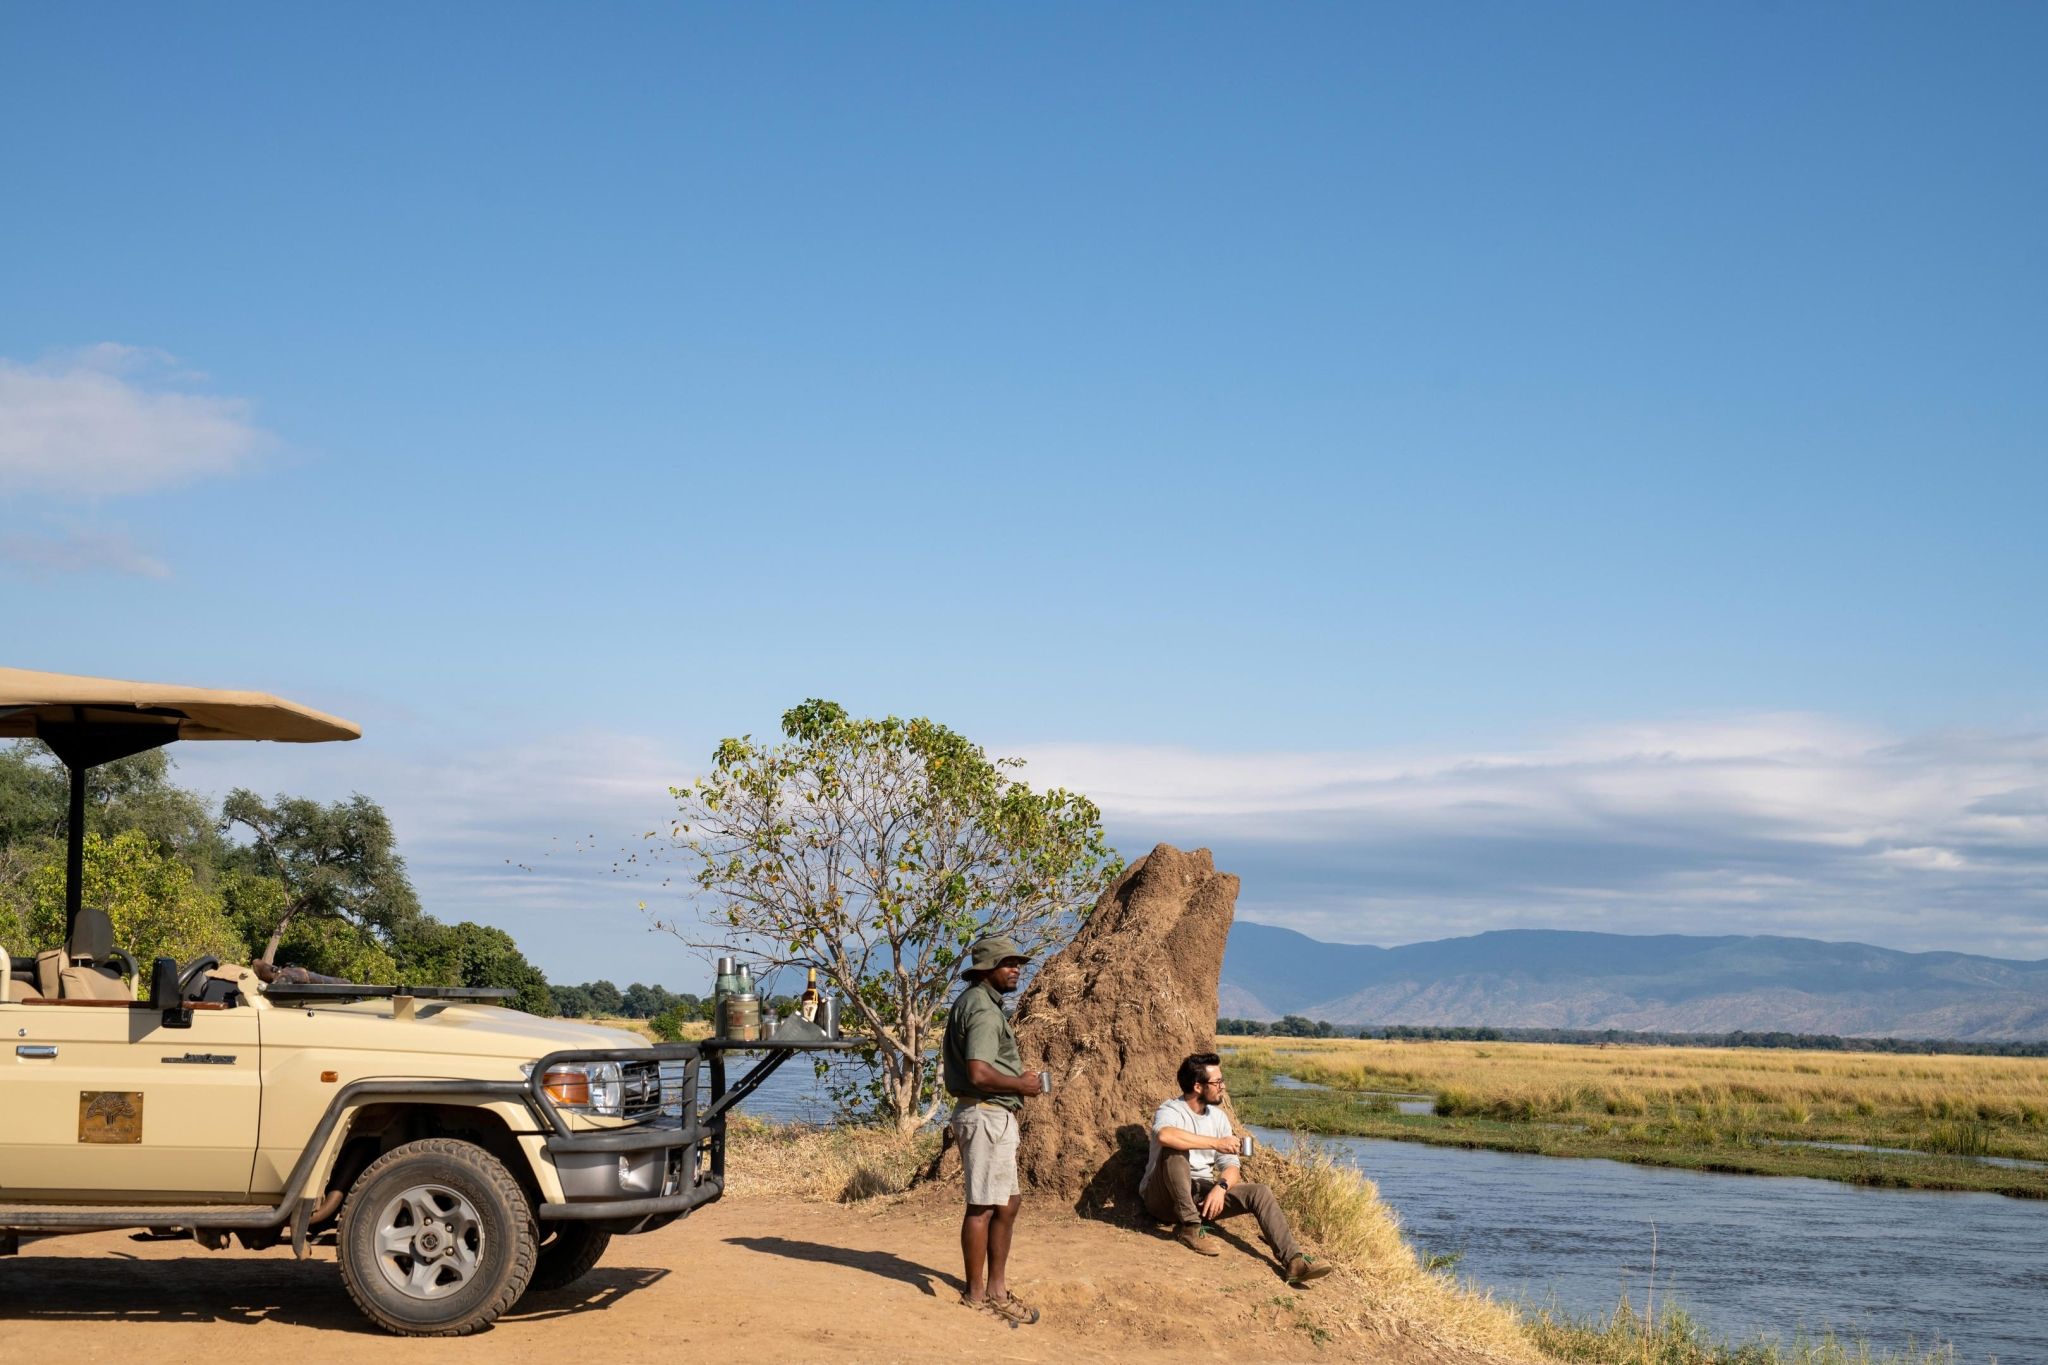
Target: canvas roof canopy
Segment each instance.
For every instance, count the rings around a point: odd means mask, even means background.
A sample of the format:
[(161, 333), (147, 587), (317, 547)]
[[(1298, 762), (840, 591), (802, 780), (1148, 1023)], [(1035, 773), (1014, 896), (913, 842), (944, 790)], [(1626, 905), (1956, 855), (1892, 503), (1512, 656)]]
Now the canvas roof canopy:
[(67, 942), (81, 906), (85, 770), (178, 740), (265, 740), (303, 743), (357, 739), (361, 732), (355, 724), (264, 693), (202, 688), (0, 668), (0, 738), (35, 738), (45, 742), (70, 771), (70, 800), (67, 827)]
[(173, 733), (160, 740), (267, 740), (289, 742), (315, 742), (358, 739), (361, 729), (352, 723), (264, 693), (191, 687), (0, 668), (0, 737), (38, 737), (49, 726), (127, 727), (144, 726), (168, 729)]

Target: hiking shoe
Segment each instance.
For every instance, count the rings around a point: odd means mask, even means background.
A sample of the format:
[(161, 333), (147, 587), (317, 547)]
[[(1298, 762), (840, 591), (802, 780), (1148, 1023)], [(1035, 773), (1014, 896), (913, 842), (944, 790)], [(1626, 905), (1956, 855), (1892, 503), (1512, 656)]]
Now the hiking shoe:
[(1180, 1244), (1200, 1255), (1213, 1257), (1221, 1255), (1220, 1249), (1215, 1243), (1207, 1238), (1205, 1225), (1200, 1223), (1180, 1224), (1175, 1230), (1174, 1237)]
[(1331, 1273), (1333, 1268), (1330, 1264), (1304, 1254), (1293, 1257), (1287, 1264), (1287, 1284), (1297, 1286), (1324, 1277)]
[(1038, 1323), (1040, 1316), (1039, 1310), (1026, 1304), (1013, 1293), (1007, 1293), (1002, 1300), (986, 1299), (983, 1304), (988, 1310), (1011, 1324), (1013, 1328)]

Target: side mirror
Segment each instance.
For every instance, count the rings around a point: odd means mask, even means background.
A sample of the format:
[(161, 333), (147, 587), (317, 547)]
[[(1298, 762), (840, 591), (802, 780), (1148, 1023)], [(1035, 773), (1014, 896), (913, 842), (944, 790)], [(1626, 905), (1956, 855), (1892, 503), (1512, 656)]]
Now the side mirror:
[(185, 1007), (179, 979), (180, 975), (177, 962), (171, 957), (156, 957), (153, 963), (151, 974), (149, 1004), (160, 1011), (162, 1026), (172, 1028), (191, 1028), (191, 1011)]

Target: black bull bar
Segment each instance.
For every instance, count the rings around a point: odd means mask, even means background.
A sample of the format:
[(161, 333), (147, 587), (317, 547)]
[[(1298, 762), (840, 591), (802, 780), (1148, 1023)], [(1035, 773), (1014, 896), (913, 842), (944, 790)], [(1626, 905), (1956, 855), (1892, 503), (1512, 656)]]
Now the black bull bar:
[[(848, 1051), (864, 1046), (858, 1039), (739, 1042), (715, 1039), (628, 1049), (569, 1049), (549, 1054), (537, 1061), (523, 1088), (523, 1097), (542, 1125), (542, 1135), (550, 1154), (633, 1153), (667, 1149), (674, 1154), (666, 1164), (678, 1189), (638, 1199), (608, 1199), (542, 1204), (535, 1212), (543, 1220), (665, 1221), (720, 1198), (724, 1189), (727, 1115), (795, 1054)], [(604, 1062), (682, 1064), (680, 1115), (619, 1128), (571, 1129), (543, 1084), (547, 1072), (558, 1065)], [(764, 1053), (730, 1088), (727, 1083), (726, 1053), (743, 1051)], [(709, 1101), (699, 1110), (700, 1072), (708, 1066), (710, 1077)]]

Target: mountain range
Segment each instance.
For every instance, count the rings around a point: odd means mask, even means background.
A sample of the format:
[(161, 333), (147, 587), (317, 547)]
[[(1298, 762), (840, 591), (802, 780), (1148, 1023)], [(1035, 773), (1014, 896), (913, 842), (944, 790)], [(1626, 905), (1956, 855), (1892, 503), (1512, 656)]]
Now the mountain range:
[(1283, 928), (1238, 920), (1231, 930), (1221, 973), (1221, 1015), (1273, 1021), (1290, 1014), (1337, 1023), (1583, 1028), (1684, 1032), (1770, 1031), (1970, 1040), (2048, 1039), (2048, 961), (2013, 961), (1953, 952), (1904, 952), (1862, 944), (1773, 936), (1627, 935), (1570, 931), (1512, 930), (1391, 947), (1324, 943)]

